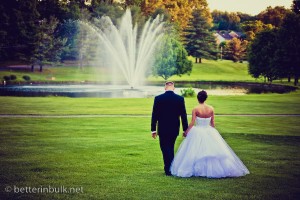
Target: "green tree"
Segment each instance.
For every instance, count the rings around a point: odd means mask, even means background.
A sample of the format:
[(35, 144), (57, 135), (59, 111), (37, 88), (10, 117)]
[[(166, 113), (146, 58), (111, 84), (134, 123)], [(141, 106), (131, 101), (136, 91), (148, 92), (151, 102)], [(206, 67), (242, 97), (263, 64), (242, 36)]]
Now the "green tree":
[(45, 19), (40, 21), (39, 27), (35, 37), (36, 39), (35, 44), (34, 42), (35, 47), (32, 55), (30, 60), (32, 64), (32, 71), (34, 71), (34, 65), (39, 65), (40, 69), (39, 71), (42, 72), (43, 70), (43, 66), (47, 63), (56, 62), (60, 60), (60, 56), (62, 52), (64, 46), (66, 42), (66, 39), (62, 39), (58, 38), (55, 37), (55, 33), (58, 22), (57, 18), (52, 17), (51, 16), (49, 20)]
[(141, 7), (143, 3), (144, 0), (125, 0), (125, 5), (128, 6), (136, 6)]
[(213, 19), (214, 27), (213, 29), (216, 30), (228, 30), (241, 31), (240, 23), (253, 20), (254, 17), (248, 14), (243, 13), (239, 12), (229, 12), (225, 11), (225, 12), (217, 10), (213, 10), (211, 13)]
[(292, 11), (297, 14), (300, 14), (300, 1), (298, 0), (293, 0), (292, 7)]
[(69, 19), (76, 20), (80, 19), (81, 15), (81, 11), (80, 6), (73, 1), (70, 1), (67, 5), (67, 7), (65, 15), (65, 20)]
[(154, 20), (157, 16), (158, 15), (159, 15), (163, 16), (163, 20), (167, 22), (171, 21), (171, 16), (166, 9), (160, 8), (156, 9), (151, 15), (151, 16)]
[(4, 2), (1, 2), (0, 9), (0, 60), (5, 60), (10, 57), (8, 56), (10, 55), (8, 51), (9, 51), (11, 45), (9, 41), (9, 36), (10, 32), (9, 31), (10, 25), (9, 20), (10, 22), (10, 16), (8, 12), (7, 14), (7, 9), (9, 9), (9, 5), (7, 0), (4, 0)]
[(171, 36), (165, 36), (163, 41), (160, 47), (155, 56), (155, 61), (154, 65), (152, 69), (152, 74), (155, 76), (159, 76), (166, 80), (172, 76), (175, 75), (181, 76), (183, 74), (190, 74), (192, 69), (192, 63), (187, 57), (188, 55), (184, 47), (178, 40)]
[(78, 21), (69, 19), (68, 20), (64, 20), (58, 27), (58, 31), (60, 39), (61, 38), (66, 38), (67, 41), (66, 42), (65, 46), (62, 51), (61, 60), (76, 60), (78, 57), (77, 38), (78, 33), (79, 35), (79, 25)]
[(121, 17), (124, 13), (124, 9), (118, 5), (116, 4), (111, 4), (103, 2), (99, 2), (94, 4), (93, 5), (92, 3), (91, 8), (93, 12), (91, 14), (92, 17), (99, 18), (105, 15), (105, 16), (109, 16), (114, 24), (117, 24), (117, 22)]
[(210, 30), (212, 26), (211, 19), (209, 12), (206, 10), (194, 10), (193, 14), (193, 18), (190, 21), (188, 26), (185, 30), (185, 42), (186, 48), (189, 54), (190, 55), (195, 57), (196, 59), (196, 63), (199, 61), (201, 64), (201, 58), (210, 59), (217, 59), (217, 47), (216, 40), (213, 34)]
[(98, 42), (95, 42), (100, 38), (97, 38), (97, 34), (88, 26), (84, 24), (80, 24), (79, 27), (78, 33), (75, 38), (77, 50), (78, 50), (78, 55), (77, 59), (79, 63), (79, 67), (82, 71), (84, 65), (82, 64), (87, 62), (92, 60), (93, 57), (95, 57), (97, 49)]
[(15, 45), (18, 47), (15, 52), (14, 59), (23, 61), (29, 63), (31, 59), (35, 46), (35, 39), (36, 41), (35, 35), (37, 31), (38, 27), (39, 18), (40, 14), (38, 13), (37, 6), (37, 0), (26, 0), (24, 1), (16, 1), (16, 6), (11, 14), (11, 19), (10, 21), (13, 25), (10, 36), (11, 37), (10, 42), (11, 45)]
[(284, 68), (285, 73), (289, 79), (292, 75), (294, 78), (294, 85), (298, 85), (300, 73), (300, 39), (299, 35), (300, 31), (300, 14), (293, 13), (289, 13), (283, 21), (281, 28), (279, 30), (279, 41), (280, 45), (278, 59), (280, 55), (280, 57), (281, 58), (276, 61)]
[(250, 46), (248, 54), (249, 68), (249, 72), (254, 78), (258, 78), (262, 76), (270, 82), (280, 77), (280, 71), (275, 61), (276, 52), (278, 48), (277, 37), (277, 32), (276, 28), (271, 30), (267, 30), (263, 31), (258, 34), (257, 35)]
[[(40, 14), (40, 18), (43, 19), (50, 19), (51, 16), (53, 16), (59, 20), (59, 22), (61, 22), (66, 19), (66, 14), (68, 9), (68, 5), (66, 1), (56, 0), (39, 0), (38, 3), (38, 11)], [(49, 9), (50, 8), (52, 9)]]
[(241, 24), (241, 27), (244, 32), (245, 32), (246, 36), (246, 40), (251, 41), (255, 38), (256, 34), (264, 30), (269, 30), (273, 28), (274, 27), (270, 24), (265, 24), (261, 21), (260, 20), (256, 20), (254, 21), (247, 21)]
[(238, 15), (240, 19), (240, 23), (242, 23), (246, 21), (252, 21), (256, 18), (253, 16), (245, 13), (239, 12), (235, 13)]

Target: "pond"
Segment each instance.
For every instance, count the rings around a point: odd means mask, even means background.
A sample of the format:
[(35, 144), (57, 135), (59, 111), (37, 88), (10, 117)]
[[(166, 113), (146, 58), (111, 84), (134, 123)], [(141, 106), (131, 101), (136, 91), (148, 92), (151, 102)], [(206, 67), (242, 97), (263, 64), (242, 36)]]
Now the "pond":
[[(137, 98), (152, 97), (164, 92), (164, 88), (163, 83), (152, 83), (151, 85), (141, 86), (133, 89), (124, 84), (122, 85), (82, 84), (41, 84), (19, 85), (8, 85), (0, 87), (0, 96), (15, 96), (32, 97), (55, 96), (78, 97), (91, 97), (114, 98)], [(197, 92), (203, 89), (207, 91), (209, 95), (243, 95), (251, 93), (266, 93), (270, 92), (277, 93), (287, 93), (296, 90), (296, 87), (288, 86), (264, 84), (250, 83), (238, 83), (216, 82), (175, 82), (175, 93), (180, 94), (182, 89), (191, 87)]]

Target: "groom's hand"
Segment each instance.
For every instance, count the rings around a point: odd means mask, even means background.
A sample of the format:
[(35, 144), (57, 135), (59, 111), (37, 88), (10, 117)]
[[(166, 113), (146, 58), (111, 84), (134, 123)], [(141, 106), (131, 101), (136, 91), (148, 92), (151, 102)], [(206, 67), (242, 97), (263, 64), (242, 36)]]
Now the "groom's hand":
[(154, 132), (153, 131), (152, 136), (155, 140), (157, 136), (157, 134), (158, 133)]

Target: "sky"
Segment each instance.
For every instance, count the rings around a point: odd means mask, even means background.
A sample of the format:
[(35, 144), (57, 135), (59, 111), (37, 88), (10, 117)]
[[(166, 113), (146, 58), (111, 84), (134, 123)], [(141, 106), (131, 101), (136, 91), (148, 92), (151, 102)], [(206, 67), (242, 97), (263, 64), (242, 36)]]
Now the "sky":
[(212, 12), (215, 9), (222, 11), (234, 12), (238, 12), (246, 13), (252, 15), (256, 15), (267, 8), (269, 6), (275, 7), (276, 6), (284, 6), (284, 7), (289, 9), (291, 7), (292, 3), (293, 0), (207, 0), (208, 6)]

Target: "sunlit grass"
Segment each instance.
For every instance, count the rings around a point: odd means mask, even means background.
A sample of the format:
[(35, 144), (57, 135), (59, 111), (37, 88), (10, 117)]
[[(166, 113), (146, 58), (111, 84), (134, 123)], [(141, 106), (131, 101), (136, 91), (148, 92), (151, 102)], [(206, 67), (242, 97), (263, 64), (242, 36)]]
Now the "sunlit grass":
[[(248, 67), (246, 63), (235, 63), (231, 61), (227, 60), (220, 60), (216, 61), (212, 60), (206, 60), (204, 59), (202, 63), (194, 63), (192, 73), (189, 75), (182, 75), (181, 77), (175, 76), (174, 76), (169, 79), (176, 81), (262, 81), (260, 80), (256, 80), (248, 74)], [(161, 78), (149, 78), (149, 80), (164, 80)]]
[[(22, 77), (26, 75), (30, 76), (32, 81), (46, 81), (50, 82), (71, 81), (75, 81), (79, 82), (84, 81), (93, 81), (106, 82), (112, 79), (111, 71), (110, 71), (109, 67), (97, 67), (85, 66), (82, 70), (77, 66), (53, 66), (45, 68), (42, 73), (38, 71), (38, 68), (36, 68), (35, 72), (30, 72), (29, 69), (26, 71), (16, 71), (12, 70), (8, 71), (0, 71), (0, 77), (11, 75), (13, 74), (17, 76), (17, 81), (23, 81)], [(215, 81), (262, 81), (260, 80), (256, 80), (248, 74), (247, 65), (246, 63), (235, 63), (231, 61), (225, 60), (220, 60), (216, 61), (212, 60), (206, 60), (204, 59), (202, 64), (194, 63), (193, 70), (191, 75), (184, 75), (180, 77), (176, 76), (169, 78), (176, 81), (208, 81), (206, 80)], [(151, 77), (147, 77), (149, 81), (163, 81), (163, 79), (158, 77)], [(124, 81), (124, 79), (121, 75), (121, 70), (120, 75), (117, 79), (120, 81)], [(51, 80), (52, 76), (56, 79)]]
[[(74, 114), (123, 114), (132, 115), (134, 114), (147, 115), (151, 114), (153, 102), (154, 98), (117, 99), (115, 98), (78, 98), (56, 97), (25, 97), (21, 98), (17, 97), (0, 97), (0, 114), (55, 114), (59, 115)], [(300, 91), (284, 94), (255, 94), (239, 96), (209, 96), (207, 102), (215, 108), (216, 114), (300, 114)], [(190, 114), (193, 107), (195, 107), (198, 103), (196, 97), (191, 98), (185, 98), (187, 113)]]
[[(299, 148), (300, 142), (298, 128), (298, 117), (256, 117), (246, 118), (221, 116), (216, 119), (217, 127), (221, 134), (249, 169), (252, 174), (239, 178), (218, 179), (165, 177), (163, 173), (163, 164), (159, 147), (158, 140), (153, 140), (149, 135), (150, 118), (129, 118), (123, 117), (55, 119), (51, 118), (36, 119), (30, 118), (18, 118), (14, 119), (4, 118), (0, 119), (1, 123), (0, 159), (1, 163), (0, 174), (1, 199), (141, 199), (275, 199), (294, 199), (299, 191), (298, 177), (300, 172)], [(7, 193), (3, 191), (6, 186), (15, 186), (20, 187), (46, 187), (50, 186), (55, 187), (83, 187), (83, 193), (73, 194), (35, 194)], [(176, 149), (183, 139), (179, 137), (176, 144)]]
[[(21, 78), (25, 75), (30, 76), (31, 80), (30, 82), (49, 82), (47, 83), (74, 82), (80, 83), (85, 82), (91, 82), (106, 83), (115, 80), (123, 83), (125, 80), (120, 69), (117, 74), (112, 74), (109, 66), (105, 67), (93, 66), (85, 66), (81, 69), (75, 65), (72, 66), (68, 65), (54, 66), (56, 65), (44, 68), (43, 72), (39, 72), (39, 68), (36, 67), (34, 72), (31, 72), (29, 67), (23, 71), (10, 69), (0, 71), (0, 80), (5, 76), (16, 75), (17, 77), (16, 83), (25, 81)], [(248, 62), (239, 63), (235, 63), (229, 60), (210, 60), (202, 59), (202, 63), (194, 63), (194, 58), (190, 57), (193, 62), (193, 69), (190, 75), (173, 76), (168, 80), (179, 81), (212, 81), (243, 82), (264, 82), (264, 78), (255, 79), (248, 74)], [(146, 80), (152, 82), (164, 82), (164, 80), (160, 77), (149, 76)], [(288, 83), (286, 79), (276, 80), (272, 83), (281, 84), (293, 85), (293, 82)]]

